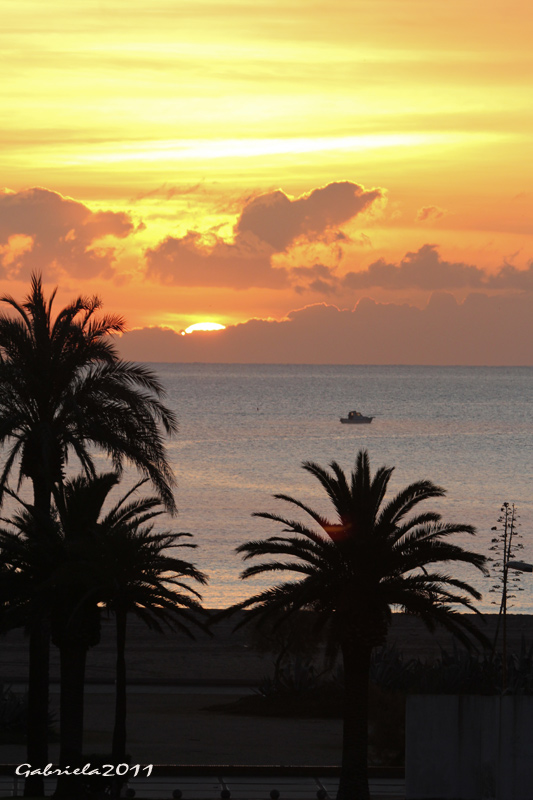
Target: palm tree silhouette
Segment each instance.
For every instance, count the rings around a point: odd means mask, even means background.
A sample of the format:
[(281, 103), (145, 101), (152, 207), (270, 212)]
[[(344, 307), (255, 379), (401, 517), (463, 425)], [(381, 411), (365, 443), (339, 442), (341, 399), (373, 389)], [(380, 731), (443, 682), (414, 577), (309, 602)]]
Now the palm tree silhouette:
[(274, 495), (306, 513), (316, 525), (311, 527), (297, 520), (270, 513), (257, 513), (253, 515), (281, 523), (289, 536), (276, 536), (243, 544), (236, 549), (246, 559), (273, 555), (275, 559), (248, 567), (240, 577), (246, 578), (267, 572), (296, 572), (301, 579), (281, 583), (255, 595), (227, 610), (250, 609), (240, 626), (256, 619), (286, 618), (300, 609), (311, 609), (316, 613), (317, 625), (327, 629), (329, 654), (340, 651), (345, 672), (345, 696), (342, 761), (338, 800), (365, 800), (369, 797), (367, 759), (368, 731), (368, 685), (371, 654), (374, 647), (384, 644), (393, 608), (419, 616), (431, 630), (441, 624), (468, 646), (472, 638), (485, 639), (472, 622), (454, 610), (456, 605), (475, 611), (471, 601), (481, 596), (470, 584), (439, 571), (441, 563), (462, 562), (486, 572), (485, 557), (445, 541), (451, 534), (476, 532), (470, 525), (441, 522), (440, 514), (433, 512), (410, 514), (421, 501), (444, 496), (444, 490), (425, 480), (410, 484), (385, 504), (384, 499), (393, 468), (381, 467), (372, 477), (367, 451), (361, 450), (349, 479), (335, 461), (326, 470), (313, 462), (304, 462), (303, 468), (318, 479), (332, 503), (336, 517), (330, 520), (304, 503), (285, 494)]
[[(7, 584), (3, 609), (3, 621), (6, 628), (23, 625), (31, 629), (42, 617), (49, 618), (52, 642), (59, 648), (61, 681), (60, 702), (60, 767), (81, 766), (83, 733), (83, 701), (85, 666), (87, 650), (98, 643), (100, 638), (100, 613), (96, 593), (96, 575), (89, 541), (94, 533), (88, 522), (87, 512), (74, 530), (65, 530), (55, 515), (47, 522), (37, 520), (30, 505), (23, 510), (6, 521), (12, 527), (0, 530), (0, 543), (4, 563), (18, 580)], [(56, 796), (75, 797), (82, 793), (81, 781), (64, 776), (59, 779)]]
[[(168, 510), (176, 510), (172, 490), (174, 478), (165, 456), (164, 435), (177, 431), (175, 416), (162, 403), (163, 388), (146, 367), (121, 361), (109, 337), (124, 330), (124, 320), (117, 316), (96, 316), (102, 304), (98, 298), (78, 298), (52, 318), (55, 290), (47, 301), (44, 296), (41, 277), (33, 275), (29, 296), (21, 305), (8, 294), (0, 299), (10, 307), (11, 315), (0, 316), (0, 445), (10, 445), (0, 479), (0, 496), (6, 487), (11, 473), (18, 468), (18, 483), (28, 478), (32, 484), (35, 515), (42, 525), (51, 515), (51, 499), (54, 488), (62, 483), (69, 453), (75, 454), (87, 476), (96, 475), (92, 448), (101, 449), (110, 457), (116, 470), (121, 471), (126, 460), (149, 478)], [(46, 617), (33, 623), (30, 633), (28, 760), (35, 767), (44, 767), (48, 760), (47, 739), (49, 632)], [(25, 794), (43, 794), (43, 781), (38, 775), (26, 779)]]
[[(160, 499), (156, 497), (132, 498), (146, 480), (139, 482), (123, 496), (99, 522), (95, 551), (98, 580), (98, 597), (115, 616), (117, 649), (115, 722), (113, 735), (112, 754), (115, 762), (123, 762), (126, 755), (126, 665), (125, 658), (127, 614), (135, 614), (151, 629), (162, 633), (165, 627), (194, 638), (190, 625), (206, 630), (197, 615), (202, 609), (200, 603), (201, 595), (187, 583), (187, 578), (205, 586), (208, 578), (191, 562), (171, 555), (169, 551), (178, 548), (196, 548), (197, 544), (181, 541), (192, 536), (188, 533), (155, 532), (151, 521), (164, 512)], [(108, 485), (108, 491), (118, 483), (118, 476), (112, 473), (100, 476)], [(87, 480), (79, 478), (80, 483)]]
[[(159, 497), (130, 498), (147, 480), (139, 481), (103, 516), (103, 507), (111, 491), (120, 482), (117, 473), (105, 473), (94, 477), (78, 476), (54, 492), (58, 512), (44, 525), (36, 517), (32, 506), (22, 503), (23, 511), (4, 521), (11, 527), (0, 530), (0, 546), (5, 574), (0, 575), (0, 594), (3, 600), (3, 627), (14, 627), (32, 622), (36, 615), (49, 614), (53, 640), (60, 650), (61, 685), (60, 708), (60, 766), (80, 766), (82, 760), (84, 679), (87, 650), (99, 643), (101, 606), (105, 603), (116, 616), (117, 654), (116, 708), (112, 756), (117, 763), (124, 762), (126, 742), (126, 687), (125, 642), (127, 613), (135, 613), (151, 628), (162, 633), (163, 625), (191, 636), (190, 623), (205, 628), (194, 613), (200, 611), (200, 595), (182, 579), (189, 578), (205, 585), (207, 577), (188, 561), (170, 556), (167, 550), (178, 547), (196, 548), (196, 544), (180, 542), (188, 533), (156, 533), (148, 522), (165, 512)], [(60, 776), (54, 796), (77, 797), (85, 792), (78, 777)]]
[[(51, 631), (53, 643), (59, 648), (61, 677), (60, 712), (60, 766), (74, 765), (82, 766), (85, 671), (87, 651), (100, 642), (100, 625), (101, 609), (99, 605), (102, 578), (100, 570), (100, 546), (101, 531), (99, 520), (108, 495), (118, 480), (114, 473), (88, 477), (80, 476), (55, 489), (54, 494), (59, 529), (63, 544), (61, 557), (48, 575), (45, 585), (51, 588)], [(82, 795), (84, 790), (79, 777), (59, 776), (55, 796), (72, 797)]]

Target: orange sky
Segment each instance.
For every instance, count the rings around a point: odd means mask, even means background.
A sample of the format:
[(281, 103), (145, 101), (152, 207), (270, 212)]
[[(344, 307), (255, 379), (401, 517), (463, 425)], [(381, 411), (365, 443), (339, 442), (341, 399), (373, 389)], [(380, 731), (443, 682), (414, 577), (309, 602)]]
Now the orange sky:
[[(60, 0), (20, 0), (3, 8), (0, 49), (2, 59), (0, 157), (3, 192), (0, 196), (0, 289), (22, 297), (32, 270), (42, 270), (49, 285), (60, 284), (60, 302), (80, 293), (100, 293), (108, 310), (123, 312), (131, 328), (168, 327), (177, 332), (204, 319), (233, 327), (223, 333), (167, 337), (164, 348), (157, 331), (138, 333), (123, 344), (128, 357), (186, 360), (288, 360), (340, 360), (339, 336), (384, 335), (384, 345), (342, 350), (342, 360), (425, 363), (533, 363), (532, 299), (533, 285), (532, 198), (531, 3), (389, 0), (314, 2), (303, 0), (188, 1), (88, 0), (76, 5)], [(296, 345), (298, 310), (306, 308), (319, 327), (322, 344)], [(270, 320), (262, 344), (250, 352), (250, 319)], [(325, 325), (318, 303), (334, 307)], [(343, 309), (352, 313), (348, 329), (340, 323)], [(401, 348), (386, 343), (400, 331)]]

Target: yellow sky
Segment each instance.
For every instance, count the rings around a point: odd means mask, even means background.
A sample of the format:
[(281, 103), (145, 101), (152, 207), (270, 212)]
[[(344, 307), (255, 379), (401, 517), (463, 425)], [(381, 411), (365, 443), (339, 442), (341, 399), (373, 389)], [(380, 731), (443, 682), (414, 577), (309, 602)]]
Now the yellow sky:
[[(40, 265), (50, 283), (60, 283), (62, 300), (81, 291), (98, 291), (109, 309), (121, 310), (132, 327), (167, 325), (179, 330), (205, 318), (228, 325), (255, 317), (281, 319), (291, 310), (322, 301), (351, 309), (362, 298), (424, 306), (433, 289), (451, 291), (460, 301), (471, 291), (531, 292), (523, 279), (533, 255), (531, 220), (532, 198), (531, 5), (526, 1), (428, 0), (282, 0), (199, 1), (88, 0), (75, 4), (61, 0), (21, 0), (3, 4), (0, 37), (2, 126), (0, 132), (1, 181), (9, 193), (0, 198), (0, 259), (4, 269), (2, 288), (21, 295), (30, 271)], [(366, 270), (381, 259), (398, 269), (398, 280), (357, 279), (344, 276)], [(346, 184), (380, 192), (358, 205), (346, 192)], [(419, 270), (447, 270), (446, 278), (425, 281)], [(407, 253), (420, 253), (416, 277), (405, 264)], [(306, 204), (295, 199), (333, 185)], [(287, 221), (284, 241), (269, 232)], [(464, 271), (441, 264), (475, 267), (467, 280)], [(433, 251), (438, 261), (423, 261)], [(488, 276), (501, 276), (489, 286)]]

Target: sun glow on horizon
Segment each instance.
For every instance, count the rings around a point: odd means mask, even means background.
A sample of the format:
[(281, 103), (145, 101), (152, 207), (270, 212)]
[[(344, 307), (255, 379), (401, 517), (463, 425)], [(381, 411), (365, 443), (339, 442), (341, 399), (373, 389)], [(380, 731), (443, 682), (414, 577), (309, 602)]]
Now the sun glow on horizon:
[(193, 324), (181, 332), (183, 335), (192, 333), (196, 331), (212, 331), (223, 330), (226, 326), (221, 324), (207, 321)]

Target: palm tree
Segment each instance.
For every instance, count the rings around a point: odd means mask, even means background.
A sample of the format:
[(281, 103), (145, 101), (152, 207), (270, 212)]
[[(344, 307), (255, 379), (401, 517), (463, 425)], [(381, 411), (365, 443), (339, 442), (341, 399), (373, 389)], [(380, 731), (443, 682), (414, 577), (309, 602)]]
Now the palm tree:
[[(114, 473), (110, 482), (107, 475), (69, 481), (61, 493), (61, 514), (54, 513), (49, 520), (39, 520), (33, 507), (19, 500), (24, 509), (9, 519), (2, 519), (10, 526), (0, 530), (0, 546), (7, 573), (1, 576), (3, 603), (3, 620), (5, 627), (32, 626), (45, 617), (50, 620), (51, 638), (60, 651), (61, 692), (60, 697), (60, 767), (81, 766), (83, 737), (83, 704), (86, 655), (89, 648), (99, 643), (101, 610), (98, 605), (99, 577), (98, 570), (98, 519), (109, 490), (117, 482)], [(79, 779), (62, 775), (58, 781), (56, 796), (74, 797), (83, 794), (83, 787)]]
[[(103, 507), (111, 491), (119, 482), (118, 473), (106, 473), (90, 478), (80, 476), (69, 482), (55, 496), (68, 557), (52, 576), (55, 585), (52, 635), (61, 652), (61, 764), (79, 761), (82, 752), (84, 671), (87, 650), (99, 641), (100, 604), (104, 604), (115, 614), (117, 645), (116, 703), (112, 753), (115, 763), (124, 763), (126, 755), (126, 675), (125, 652), (127, 613), (135, 613), (151, 628), (162, 632), (162, 624), (192, 636), (186, 621), (202, 626), (191, 612), (200, 610), (200, 595), (182, 580), (185, 576), (205, 585), (206, 577), (190, 562), (170, 556), (166, 551), (171, 548), (197, 545), (177, 543), (186, 533), (156, 533), (148, 522), (165, 512), (159, 497), (131, 498), (147, 479), (138, 482), (104, 515)], [(56, 796), (72, 797), (80, 789), (79, 782), (59, 778)]]
[[(127, 613), (136, 613), (153, 629), (161, 631), (163, 624), (192, 636), (187, 623), (201, 624), (192, 612), (200, 610), (200, 595), (181, 579), (185, 577), (206, 584), (206, 577), (189, 562), (167, 555), (168, 548), (197, 546), (178, 542), (191, 534), (154, 533), (148, 522), (164, 512), (160, 498), (129, 499), (146, 480), (139, 482), (103, 517), (102, 510), (110, 492), (120, 481), (117, 473), (106, 473), (90, 478), (81, 475), (54, 492), (58, 512), (46, 527), (36, 520), (33, 507), (24, 503), (22, 512), (5, 521), (10, 528), (0, 530), (0, 547), (6, 574), (0, 577), (4, 628), (27, 624), (38, 615), (48, 614), (51, 621), (52, 640), (60, 650), (61, 687), (60, 706), (60, 766), (79, 766), (82, 760), (84, 677), (87, 650), (99, 642), (101, 605), (104, 601), (116, 617), (117, 647), (116, 717), (113, 738), (113, 756), (117, 763), (124, 762), (126, 739), (126, 695), (125, 640)], [(54, 796), (79, 797), (84, 791), (80, 778), (61, 776)]]
[[(2, 627), (8, 629), (22, 626), (31, 632), (47, 621), (52, 630), (52, 640), (61, 647), (61, 693), (60, 714), (61, 764), (79, 766), (81, 745), (78, 753), (76, 749), (77, 738), (81, 741), (82, 731), (70, 724), (77, 711), (76, 696), (72, 691), (74, 682), (68, 678), (73, 674), (77, 680), (81, 671), (82, 691), (86, 647), (79, 644), (87, 639), (86, 627), (90, 616), (84, 607), (82, 614), (77, 606), (83, 587), (74, 571), (77, 565), (69, 552), (69, 546), (55, 516), (41, 520), (32, 506), (22, 503), (24, 509), (9, 519), (2, 519), (9, 527), (0, 529), (0, 545), (4, 570), (0, 578), (2, 589)], [(58, 575), (63, 577), (63, 583), (58, 581)]]
[(125, 656), (127, 617), (131, 613), (137, 616), (152, 630), (162, 633), (165, 626), (171, 630), (181, 632), (192, 638), (191, 624), (205, 630), (196, 614), (201, 610), (201, 595), (183, 579), (189, 579), (205, 586), (208, 578), (189, 561), (170, 555), (168, 551), (178, 548), (196, 548), (196, 544), (181, 541), (192, 536), (188, 533), (154, 532), (152, 520), (163, 512), (159, 499), (155, 497), (132, 499), (132, 495), (146, 482), (142, 480), (120, 499), (99, 524), (100, 533), (98, 547), (100, 562), (98, 570), (102, 581), (100, 597), (115, 616), (117, 649), (115, 721), (112, 746), (112, 753), (115, 763), (124, 762), (126, 754), (126, 667)]
[[(51, 628), (52, 642), (59, 648), (61, 681), (60, 706), (60, 767), (82, 764), (85, 669), (88, 649), (99, 643), (101, 609), (98, 605), (102, 578), (99, 570), (100, 540), (99, 518), (110, 490), (118, 482), (115, 473), (90, 477), (80, 476), (57, 488), (54, 493), (62, 542), (61, 557), (48, 575), (44, 585), (50, 587), (52, 595), (51, 614)], [(83, 782), (74, 776), (59, 776), (55, 796), (74, 797), (84, 794)]]
[[(33, 488), (33, 502), (36, 518), (42, 521), (50, 518), (52, 491), (62, 483), (69, 454), (74, 453), (88, 476), (95, 476), (92, 448), (101, 449), (111, 458), (115, 469), (120, 472), (127, 460), (149, 478), (169, 511), (176, 510), (172, 490), (174, 479), (165, 455), (164, 434), (173, 434), (177, 429), (175, 417), (162, 403), (163, 389), (152, 373), (144, 367), (121, 361), (108, 336), (124, 330), (124, 320), (116, 316), (96, 316), (102, 304), (98, 298), (78, 298), (52, 318), (55, 290), (48, 301), (44, 296), (41, 277), (33, 275), (30, 294), (21, 305), (8, 294), (0, 299), (10, 307), (11, 315), (0, 316), (0, 445), (10, 445), (0, 479), (0, 496), (7, 486), (10, 474), (17, 468), (20, 482), (29, 478)], [(28, 761), (36, 768), (47, 764), (47, 735), (49, 635), (47, 618), (41, 618), (30, 630)], [(38, 775), (26, 780), (25, 794), (43, 793), (43, 781)]]
[(98, 298), (78, 298), (52, 319), (52, 309), (56, 291), (46, 300), (43, 294), (41, 277), (33, 275), (30, 295), (22, 305), (9, 296), (0, 297), (0, 301), (9, 305), (20, 317), (0, 315), (0, 444), (12, 443), (0, 480), (0, 492), (19, 458), (19, 482), (28, 477), (33, 485), (35, 507), (45, 512), (49, 509), (53, 487), (61, 482), (69, 453), (74, 452), (87, 475), (95, 475), (95, 469), (90, 447), (97, 447), (107, 452), (119, 473), (126, 459), (149, 477), (168, 509), (175, 511), (172, 489), (174, 478), (165, 455), (163, 432), (170, 435), (178, 431), (175, 416), (161, 401), (165, 391), (151, 371), (142, 366), (121, 361), (109, 337), (125, 330), (124, 320), (117, 316), (94, 317), (102, 304)]
[(440, 624), (469, 646), (472, 637), (483, 639), (476, 626), (463, 615), (457, 614), (456, 605), (475, 612), (471, 601), (481, 596), (472, 586), (441, 571), (441, 564), (460, 561), (486, 572), (484, 557), (445, 540), (454, 533), (475, 534), (470, 525), (441, 522), (440, 514), (432, 512), (410, 514), (421, 501), (444, 496), (444, 490), (425, 479), (411, 484), (385, 503), (385, 494), (393, 470), (384, 466), (371, 475), (368, 454), (363, 449), (359, 454), (349, 479), (335, 461), (327, 470), (312, 462), (305, 462), (302, 468), (318, 479), (333, 505), (335, 517), (330, 520), (304, 503), (285, 494), (274, 495), (307, 514), (316, 525), (310, 527), (302, 522), (273, 513), (258, 513), (253, 515), (281, 523), (289, 536), (276, 536), (246, 543), (237, 548), (245, 560), (269, 555), (275, 558), (247, 568), (240, 577), (246, 578), (267, 572), (297, 573), (301, 578), (284, 582), (251, 597), (227, 610), (249, 609), (241, 625), (256, 618), (267, 621), (281, 614), (286, 618), (302, 608), (315, 611), (318, 625), (327, 628), (329, 653), (340, 651), (344, 665), (345, 689), (342, 761), (338, 800), (365, 800), (369, 797), (367, 765), (369, 668), (372, 650), (385, 642), (393, 608), (420, 617), (431, 631)]
[[(64, 545), (61, 533), (54, 518), (39, 519), (35, 513), (33, 507), (16, 498), (24, 508), (9, 519), (2, 517), (0, 521), (9, 526), (0, 528), (0, 555), (2, 563), (2, 571), (0, 575), (1, 619), (1, 630), (8, 631), (21, 626), (29, 630), (45, 618), (49, 618), (52, 601), (49, 580), (50, 576), (64, 557)], [(5, 490), (15, 497), (10, 491)]]

